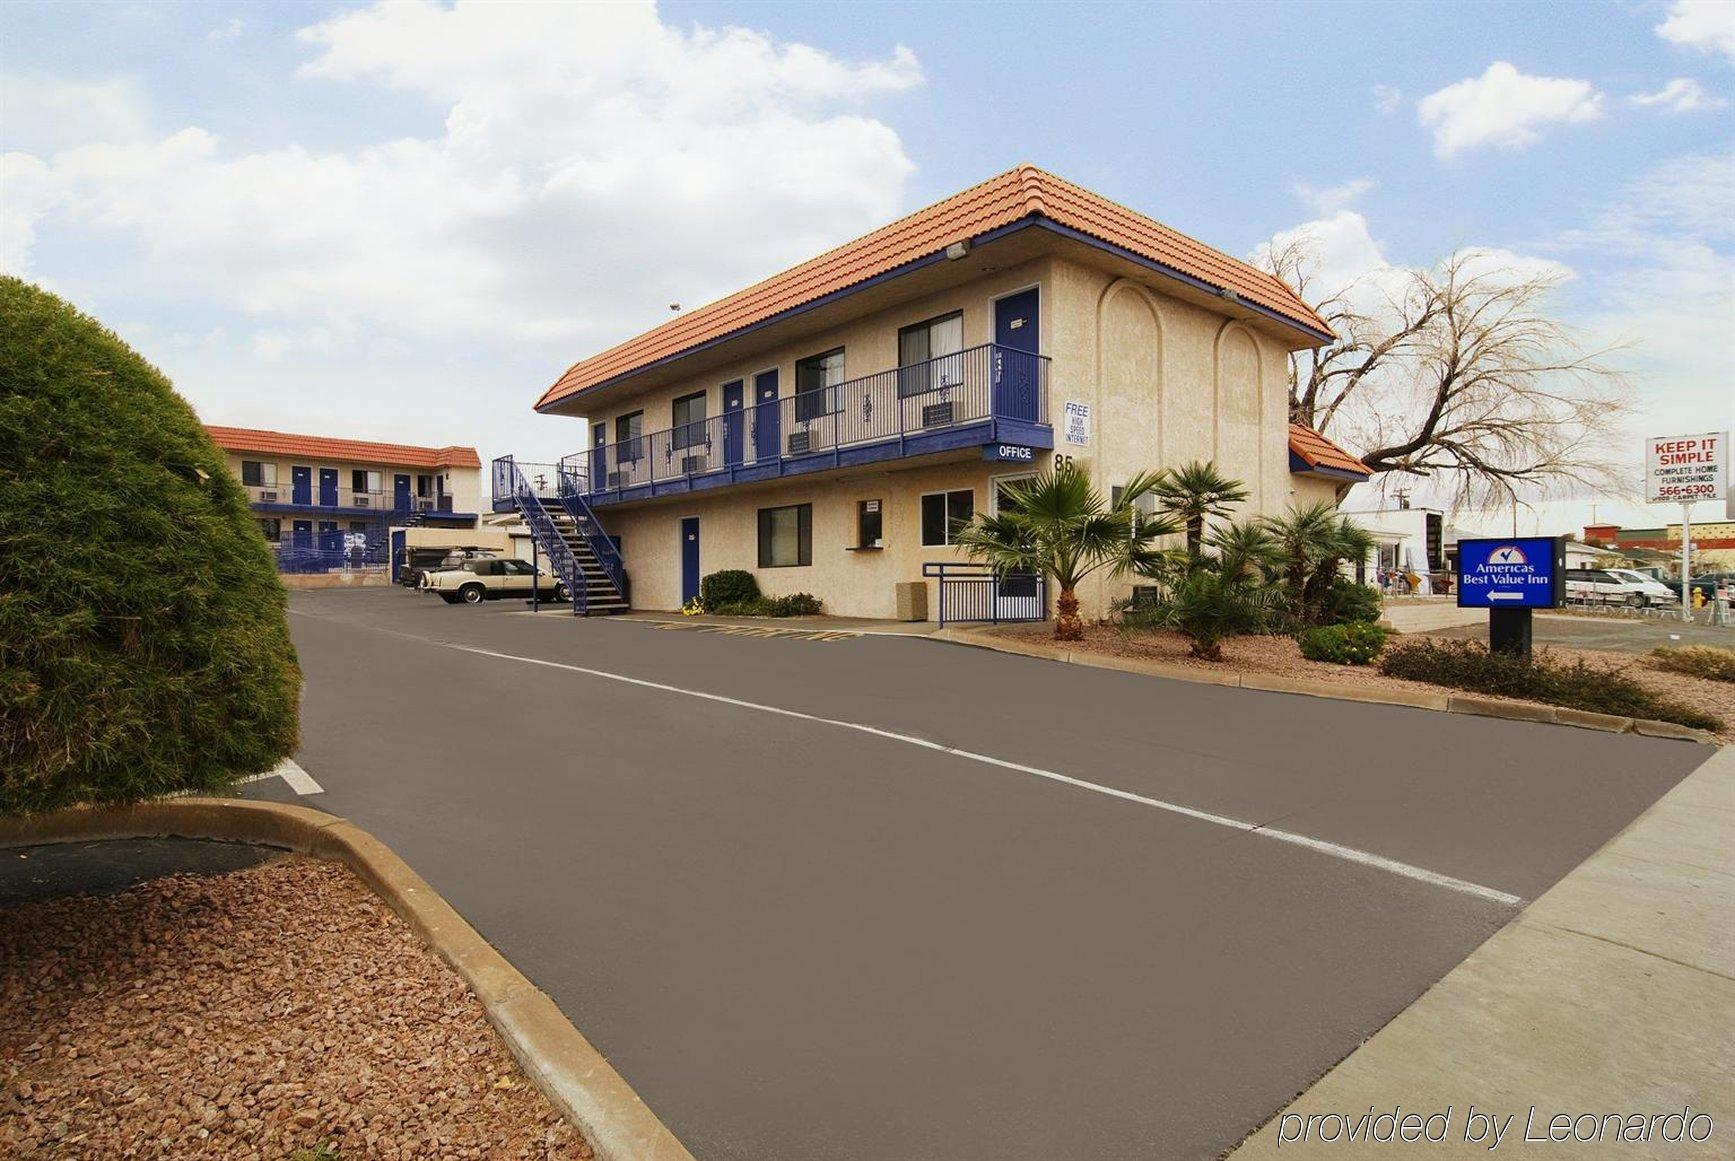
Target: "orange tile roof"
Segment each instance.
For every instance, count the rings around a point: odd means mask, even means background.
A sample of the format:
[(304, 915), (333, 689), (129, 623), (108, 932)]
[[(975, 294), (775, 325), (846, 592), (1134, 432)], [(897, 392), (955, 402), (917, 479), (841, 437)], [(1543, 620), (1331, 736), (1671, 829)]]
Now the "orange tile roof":
[(1292, 423), (1288, 425), (1289, 450), (1313, 468), (1326, 468), (1359, 474), (1365, 477), (1373, 475), (1373, 469), (1317, 431), (1303, 425)]
[(1116, 247), (1219, 291), (1232, 290), (1242, 301), (1321, 337), (1330, 336), (1330, 327), (1280, 279), (1173, 230), (1153, 220), (1034, 167), (1021, 165), (743, 290), (686, 313), (632, 339), (573, 365), (537, 401), (538, 410), (569, 395), (631, 373), (917, 261), (941, 255), (948, 245), (1029, 219), (1038, 219)]
[(333, 461), (369, 463), (430, 468), (478, 468), (482, 465), (477, 451), (472, 447), (454, 445), (437, 448), (285, 433), (264, 430), (205, 425), (216, 444), (227, 450)]

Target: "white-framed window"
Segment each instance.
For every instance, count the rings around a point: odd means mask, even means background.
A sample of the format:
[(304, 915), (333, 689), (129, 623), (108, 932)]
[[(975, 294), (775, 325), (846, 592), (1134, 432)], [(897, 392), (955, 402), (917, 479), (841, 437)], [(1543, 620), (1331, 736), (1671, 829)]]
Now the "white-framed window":
[(245, 486), (269, 488), (276, 487), (278, 478), (278, 467), (277, 462), (242, 460), (242, 479)]
[(974, 514), (974, 494), (970, 489), (925, 494), (920, 497), (922, 546), (943, 546), (951, 544), (956, 531), (971, 520)]
[(1023, 472), (991, 477), (989, 484), (989, 515), (999, 515), (1002, 508), (1002, 501), (1005, 495), (1005, 489), (1013, 485), (1020, 485), (1038, 477), (1036, 472)]
[(899, 394), (905, 397), (924, 393), (948, 386), (957, 386), (962, 382), (963, 318), (961, 310), (899, 329)]

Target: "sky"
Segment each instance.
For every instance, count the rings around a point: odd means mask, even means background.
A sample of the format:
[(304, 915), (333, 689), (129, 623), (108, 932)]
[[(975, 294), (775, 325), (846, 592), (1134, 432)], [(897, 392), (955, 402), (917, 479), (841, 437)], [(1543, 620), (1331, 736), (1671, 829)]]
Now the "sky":
[[(1633, 0), (1578, 4), (774, 3), (10, 3), (0, 6), (0, 268), (44, 285), (100, 318), (167, 373), (208, 422), (427, 444), (475, 443), (483, 453), (545, 462), (584, 445), (581, 422), (533, 414), (533, 399), (571, 363), (699, 304), (1028, 160), (1240, 257), (1299, 231), (1312, 240), (1325, 278), (1344, 282), (1481, 246), (1561, 270), (1554, 310), (1593, 343), (1630, 343), (1633, 465), (1645, 436), (1735, 428), (1735, 1)], [(1589, 496), (1521, 513), (1521, 530), (1564, 531), (1591, 517)], [(1678, 510), (1600, 496), (1596, 516), (1633, 526), (1672, 520)]]

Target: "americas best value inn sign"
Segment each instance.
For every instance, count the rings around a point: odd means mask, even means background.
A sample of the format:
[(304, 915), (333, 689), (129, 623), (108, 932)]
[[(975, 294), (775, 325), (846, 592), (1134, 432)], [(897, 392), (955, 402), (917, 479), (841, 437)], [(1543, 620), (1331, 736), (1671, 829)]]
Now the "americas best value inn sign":
[(1684, 503), (1723, 498), (1726, 494), (1728, 475), (1728, 433), (1706, 433), (1696, 435), (1649, 438), (1646, 447), (1646, 496), (1649, 503), (1673, 502)]
[(1527, 538), (1461, 539), (1458, 543), (1459, 556), (1457, 605), (1468, 608), (1550, 608), (1559, 606), (1564, 577), (1564, 543), (1557, 537), (1531, 537)]

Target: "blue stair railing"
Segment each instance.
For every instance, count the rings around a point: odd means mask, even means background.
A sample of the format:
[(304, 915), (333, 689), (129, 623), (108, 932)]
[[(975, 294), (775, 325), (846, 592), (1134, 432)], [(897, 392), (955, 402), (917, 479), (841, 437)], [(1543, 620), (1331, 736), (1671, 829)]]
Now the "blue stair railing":
[(546, 556), (557, 577), (565, 584), (575, 615), (583, 615), (587, 611), (588, 591), (582, 568), (544, 508), (540, 497), (527, 481), (512, 456), (496, 458), (493, 462), (494, 495), (509, 494), (542, 553)]
[(579, 531), (623, 600), (629, 598), (623, 558), (613, 540), (603, 532), (601, 523), (585, 497), (587, 490), (587, 468), (584, 459), (586, 452), (563, 456), (558, 465), (558, 496), (565, 511), (572, 517)]

